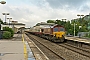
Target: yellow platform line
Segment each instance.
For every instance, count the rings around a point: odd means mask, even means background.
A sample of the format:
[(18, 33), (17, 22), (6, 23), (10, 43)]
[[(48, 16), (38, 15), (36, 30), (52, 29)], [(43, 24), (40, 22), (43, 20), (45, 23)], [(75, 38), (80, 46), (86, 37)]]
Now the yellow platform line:
[(22, 41), (24, 45), (24, 56), (25, 60), (28, 60), (28, 58), (26, 46), (24, 39), (24, 34), (22, 34)]

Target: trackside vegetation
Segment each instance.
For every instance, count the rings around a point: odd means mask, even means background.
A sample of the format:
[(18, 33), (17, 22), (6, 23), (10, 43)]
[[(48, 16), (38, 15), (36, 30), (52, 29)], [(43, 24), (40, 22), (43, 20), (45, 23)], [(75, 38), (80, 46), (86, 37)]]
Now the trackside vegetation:
[(4, 39), (8, 39), (11, 38), (11, 33), (8, 31), (4, 31), (3, 36)]
[(3, 38), (7, 39), (13, 37), (14, 33), (14, 30), (13, 32), (12, 28), (7, 27), (3, 27), (3, 32), (4, 30), (3, 34)]

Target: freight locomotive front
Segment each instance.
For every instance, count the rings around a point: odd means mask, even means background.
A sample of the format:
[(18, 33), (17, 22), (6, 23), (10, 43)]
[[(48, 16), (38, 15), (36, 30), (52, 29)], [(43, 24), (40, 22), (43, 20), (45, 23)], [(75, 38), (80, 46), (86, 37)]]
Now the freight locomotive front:
[(53, 36), (54, 42), (64, 42), (65, 40), (65, 28), (64, 27), (60, 25), (57, 25), (53, 27)]

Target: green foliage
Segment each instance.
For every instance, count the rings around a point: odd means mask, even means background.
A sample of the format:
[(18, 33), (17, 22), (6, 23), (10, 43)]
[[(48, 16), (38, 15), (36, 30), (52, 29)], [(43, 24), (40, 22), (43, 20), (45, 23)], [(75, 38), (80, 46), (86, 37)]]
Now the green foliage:
[[(75, 27), (75, 34), (77, 35), (78, 32), (88, 32), (88, 27), (87, 29), (88, 25), (88, 21), (83, 18), (78, 18), (80, 19), (75, 19), (71, 21), (71, 24), (73, 27), (74, 28), (74, 23), (76, 24)], [(81, 27), (82, 28), (79, 27), (80, 25)], [(73, 32), (74, 30), (73, 28)]]
[(53, 20), (47, 20), (47, 23), (55, 23), (55, 21)]
[(67, 21), (56, 20), (55, 23), (56, 24), (60, 25), (65, 26), (66, 22)]
[(0, 18), (0, 23), (3, 24), (3, 22)]
[[(90, 22), (90, 18), (88, 21), (83, 18), (85, 17), (82, 18), (71, 20), (71, 24), (70, 21), (66, 21), (58, 20), (54, 21), (56, 20), (47, 20), (47, 23), (53, 23), (64, 26), (67, 33), (68, 35), (68, 33), (74, 35), (74, 22), (75, 24), (75, 35), (77, 35), (79, 31), (80, 32), (88, 32), (89, 31), (88, 28), (89, 27), (88, 24)], [(37, 25), (39, 25), (38, 23)], [(81, 26), (81, 27), (80, 28), (80, 26)]]
[(11, 36), (12, 38), (14, 34), (14, 30), (13, 32), (12, 28), (7, 27), (3, 27), (4, 32), (5, 31), (7, 31), (11, 32)]
[(61, 20), (57, 20), (56, 19), (55, 24), (62, 25), (61, 22), (62, 24)]
[(3, 34), (3, 38), (6, 39), (12, 38), (11, 37), (11, 32), (7, 31), (6, 30)]
[(65, 25), (64, 25), (66, 32), (67, 30), (67, 34), (70, 33), (68, 34), (73, 34), (73, 27), (70, 23), (70, 21), (67, 21)]
[(90, 34), (88, 36), (90, 39)]

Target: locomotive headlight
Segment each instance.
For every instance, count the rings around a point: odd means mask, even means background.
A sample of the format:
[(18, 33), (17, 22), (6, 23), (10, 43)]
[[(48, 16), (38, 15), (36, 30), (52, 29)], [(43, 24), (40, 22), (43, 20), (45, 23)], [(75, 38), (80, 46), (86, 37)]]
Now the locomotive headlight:
[(54, 37), (56, 36), (55, 34)]

